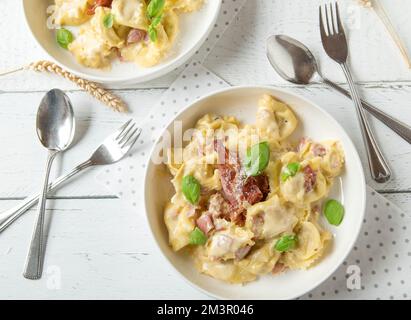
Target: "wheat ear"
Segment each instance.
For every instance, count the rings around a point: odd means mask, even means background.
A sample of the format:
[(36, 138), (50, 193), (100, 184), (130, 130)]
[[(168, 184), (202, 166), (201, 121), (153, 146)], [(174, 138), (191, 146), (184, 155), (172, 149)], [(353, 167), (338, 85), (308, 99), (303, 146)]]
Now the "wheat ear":
[(81, 88), (95, 97), (95, 98), (119, 112), (126, 112), (127, 108), (126, 104), (118, 97), (105, 89), (98, 84), (94, 82), (80, 78), (69, 72), (65, 70), (53, 62), (43, 60), (41, 61), (33, 62), (25, 68), (31, 70), (38, 72), (50, 72), (61, 76), (74, 83)]
[(127, 105), (117, 96), (113, 94), (107, 90), (97, 83), (80, 78), (69, 72), (65, 70), (56, 64), (50, 61), (42, 60), (31, 63), (27, 66), (4, 72), (0, 74), (2, 76), (10, 74), (15, 73), (22, 70), (32, 70), (38, 72), (49, 72), (61, 76), (70, 81), (74, 83), (81, 88), (93, 96), (98, 100), (102, 102), (116, 111), (121, 112), (127, 112), (128, 110)]

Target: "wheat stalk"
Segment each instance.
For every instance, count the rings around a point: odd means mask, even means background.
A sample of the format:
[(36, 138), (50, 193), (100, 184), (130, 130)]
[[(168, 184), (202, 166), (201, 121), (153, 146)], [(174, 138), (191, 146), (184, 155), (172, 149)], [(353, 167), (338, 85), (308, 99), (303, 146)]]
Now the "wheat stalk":
[(97, 83), (87, 80), (80, 78), (69, 72), (65, 70), (56, 64), (50, 61), (42, 60), (31, 63), (27, 66), (13, 70), (8, 71), (0, 74), (2, 76), (13, 73), (23, 70), (30, 70), (38, 72), (49, 72), (61, 76), (70, 81), (74, 83), (81, 88), (93, 96), (98, 100), (102, 102), (116, 111), (121, 112), (127, 112), (127, 107), (125, 103), (118, 97), (107, 90)]
[(411, 60), (407, 52), (407, 50), (403, 42), (394, 27), (392, 23), (387, 14), (385, 9), (379, 0), (358, 0), (360, 4), (366, 7), (374, 9), (374, 10), (382, 21), (389, 33), (395, 43), (400, 51), (409, 68), (411, 68)]

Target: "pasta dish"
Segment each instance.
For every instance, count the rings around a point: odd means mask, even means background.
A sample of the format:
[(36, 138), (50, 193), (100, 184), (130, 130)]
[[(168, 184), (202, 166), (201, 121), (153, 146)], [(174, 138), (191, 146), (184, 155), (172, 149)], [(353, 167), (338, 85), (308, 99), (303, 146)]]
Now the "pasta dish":
[(89, 68), (109, 68), (114, 59), (118, 58), (122, 61), (134, 62), (141, 67), (151, 67), (157, 65), (169, 55), (179, 32), (179, 16), (184, 13), (188, 13), (199, 10), (202, 6), (204, 0), (55, 0), (55, 5), (51, 18), (53, 23), (58, 26), (56, 41), (61, 47), (71, 52), (79, 63)]
[(320, 217), (324, 216), (330, 225), (337, 226), (343, 222), (344, 208), (338, 200), (327, 198), (333, 182), (341, 173), (344, 167), (344, 154), (340, 142), (331, 140), (316, 142), (306, 137), (295, 140), (295, 131), (298, 125), (298, 119), (289, 106), (269, 95), (260, 97), (255, 124), (242, 124), (235, 117), (207, 114), (198, 120), (187, 145), (180, 149), (175, 147), (168, 150), (167, 163), (175, 193), (164, 209), (164, 219), (168, 232), (170, 245), (173, 250), (190, 256), (199, 272), (230, 283), (248, 283), (265, 274), (277, 274), (290, 269), (306, 269), (319, 262), (332, 238), (331, 233), (323, 226)]

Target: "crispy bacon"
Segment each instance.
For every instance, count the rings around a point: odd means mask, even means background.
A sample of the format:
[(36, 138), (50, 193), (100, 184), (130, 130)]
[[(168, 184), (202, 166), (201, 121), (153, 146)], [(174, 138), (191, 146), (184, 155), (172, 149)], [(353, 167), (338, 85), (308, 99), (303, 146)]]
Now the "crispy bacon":
[(242, 198), (252, 205), (265, 200), (270, 190), (268, 177), (265, 175), (260, 175), (255, 177), (248, 177), (243, 185), (242, 190), (243, 193)]
[(228, 151), (221, 140), (215, 140), (215, 149), (218, 154), (218, 158), (219, 162), (217, 166), (220, 173), (224, 197), (234, 206), (240, 206), (242, 201), (246, 201), (252, 205), (264, 200), (269, 192), (269, 186), (268, 177), (264, 174), (254, 177), (248, 177), (248, 178), (241, 174), (241, 165), (237, 155), (232, 152)]
[(239, 175), (241, 167), (237, 156), (229, 151), (221, 140), (216, 140), (214, 143), (214, 147), (218, 155), (218, 161), (217, 168), (219, 169), (224, 197), (231, 205), (235, 206), (239, 206)]
[(232, 205), (223, 197), (221, 193), (217, 193), (212, 195), (209, 202), (208, 212), (210, 213), (213, 220), (214, 221), (219, 218), (222, 218), (228, 221), (232, 221), (240, 225), (244, 225), (245, 219), (245, 209), (241, 207), (236, 207)]
[(312, 191), (316, 182), (316, 176), (317, 178), (316, 172), (311, 168), (312, 167), (308, 165), (303, 169), (304, 175), (304, 188), (306, 193)]
[(87, 14), (90, 15), (94, 15), (95, 13), (96, 8), (100, 6), (111, 8), (112, 2), (114, 0), (95, 0), (94, 4), (90, 6), (87, 10)]

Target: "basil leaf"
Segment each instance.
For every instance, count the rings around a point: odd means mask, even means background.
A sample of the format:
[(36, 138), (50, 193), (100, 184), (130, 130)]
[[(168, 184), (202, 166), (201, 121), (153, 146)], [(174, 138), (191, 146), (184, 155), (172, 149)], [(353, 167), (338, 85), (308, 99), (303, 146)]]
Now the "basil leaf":
[(295, 162), (288, 164), (286, 168), (283, 171), (281, 175), (281, 179), (284, 183), (289, 177), (292, 177), (296, 175), (301, 168), (301, 167), (300, 163), (296, 162)]
[(330, 199), (325, 203), (324, 210), (324, 214), (328, 221), (331, 225), (339, 226), (341, 223), (343, 219), (344, 215), (344, 208), (340, 202), (336, 200), (332, 199)]
[(280, 252), (285, 252), (290, 250), (294, 248), (296, 245), (298, 241), (298, 240), (297, 236), (293, 235), (286, 235), (282, 237), (276, 242), (274, 249)]
[(270, 156), (270, 150), (267, 142), (262, 142), (255, 145), (248, 149), (245, 159), (243, 164), (246, 172), (247, 176), (257, 176), (261, 174), (268, 165)]
[(189, 243), (192, 245), (204, 245), (207, 241), (207, 237), (197, 226), (190, 234), (189, 239)]
[(57, 43), (63, 48), (66, 49), (68, 49), (68, 45), (74, 40), (73, 34), (68, 30), (64, 28), (60, 28), (62, 29), (58, 29), (56, 35), (56, 39)]
[(147, 13), (150, 19), (151, 19), (161, 14), (165, 4), (165, 0), (151, 0), (148, 6), (147, 7)]
[(111, 13), (109, 13), (105, 15), (103, 19), (103, 24), (105, 28), (112, 28), (114, 23), (114, 15)]
[(152, 20), (151, 25), (153, 27), (157, 27), (160, 23), (162, 19), (162, 14), (161, 14), (157, 16)]
[(156, 42), (158, 38), (158, 34), (156, 28), (151, 25), (150, 25), (148, 29), (148, 33), (151, 41), (154, 42)]
[(201, 187), (199, 182), (198, 182), (193, 176), (189, 175), (182, 178), (182, 191), (187, 201), (194, 205), (195, 204), (199, 201), (200, 195), (200, 191)]

